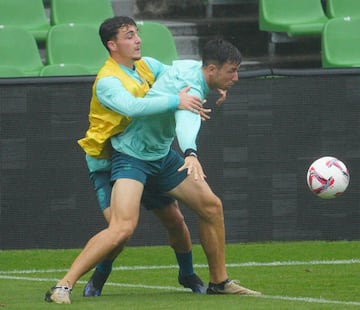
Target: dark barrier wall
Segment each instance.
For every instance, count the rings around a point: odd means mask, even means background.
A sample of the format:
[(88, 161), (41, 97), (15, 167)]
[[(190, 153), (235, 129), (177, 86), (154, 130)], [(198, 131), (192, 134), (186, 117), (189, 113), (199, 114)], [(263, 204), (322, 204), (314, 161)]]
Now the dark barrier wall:
[[(200, 157), (212, 188), (223, 199), (227, 238), (227, 242), (238, 242), (279, 240), (351, 240), (360, 239), (359, 177), (360, 165), (360, 74), (344, 74), (285, 77), (250, 77), (247, 73), (229, 93), (227, 102), (220, 108), (214, 106), (216, 94), (209, 95), (208, 102), (213, 109), (212, 119), (204, 124), (199, 137)], [(89, 180), (82, 151), (75, 141), (83, 135), (88, 125), (87, 118), (91, 87), (93, 77), (68, 79), (4, 80), (0, 82), (0, 249), (82, 247), (90, 236), (105, 226)], [(307, 168), (314, 159), (326, 155), (333, 155), (344, 161), (350, 170), (351, 182), (347, 192), (335, 200), (322, 200), (314, 196), (307, 188), (305, 176)], [(131, 241), (131, 245), (151, 245), (167, 243), (165, 231), (151, 213), (142, 209), (139, 226)], [(183, 207), (184, 214), (196, 244), (198, 239), (195, 215)]]

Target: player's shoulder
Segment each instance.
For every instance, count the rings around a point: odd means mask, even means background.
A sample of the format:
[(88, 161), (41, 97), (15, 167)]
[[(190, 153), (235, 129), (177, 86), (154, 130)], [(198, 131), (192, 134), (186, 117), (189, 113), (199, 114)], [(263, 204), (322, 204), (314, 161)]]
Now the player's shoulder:
[(181, 60), (177, 60), (173, 61), (172, 66), (180, 67), (184, 68), (189, 67), (201, 67), (201, 61), (190, 59), (183, 59)]
[(143, 60), (147, 65), (151, 67), (152, 66), (158, 66), (163, 65), (163, 63), (156, 59), (152, 57), (146, 56), (145, 56), (141, 58), (142, 62)]
[(174, 74), (178, 75), (179, 78), (184, 79), (194, 78), (195, 80), (201, 73), (201, 65), (202, 67), (201, 61), (192, 60), (184, 59), (185, 60), (180, 60), (174, 61), (172, 66)]

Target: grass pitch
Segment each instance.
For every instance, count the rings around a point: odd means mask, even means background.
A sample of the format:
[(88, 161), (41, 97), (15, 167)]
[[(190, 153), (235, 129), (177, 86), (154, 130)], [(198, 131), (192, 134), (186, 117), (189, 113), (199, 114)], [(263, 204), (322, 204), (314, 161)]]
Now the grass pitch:
[[(360, 241), (325, 242), (289, 242), (234, 244), (227, 245), (227, 259), (228, 273), (232, 279), (239, 279), (243, 285), (262, 292), (262, 297), (196, 295), (182, 288), (177, 282), (177, 266), (172, 250), (168, 247), (128, 247), (115, 262), (113, 271), (104, 289), (102, 297), (92, 298), (82, 298), (82, 290), (91, 273), (86, 274), (77, 284), (72, 295), (72, 305), (60, 305), (45, 303), (44, 298), (45, 291), (55, 284), (57, 280), (62, 277), (80, 250), (76, 249), (66, 250), (14, 250), (0, 251), (0, 308), (9, 309), (52, 309), (62, 307), (77, 309), (157, 309), (185, 309), (189, 310), (206, 309), (226, 310), (233, 309), (290, 309), (360, 309)], [(193, 251), (195, 270), (204, 281), (208, 282), (208, 274), (205, 257), (200, 246), (195, 245)]]

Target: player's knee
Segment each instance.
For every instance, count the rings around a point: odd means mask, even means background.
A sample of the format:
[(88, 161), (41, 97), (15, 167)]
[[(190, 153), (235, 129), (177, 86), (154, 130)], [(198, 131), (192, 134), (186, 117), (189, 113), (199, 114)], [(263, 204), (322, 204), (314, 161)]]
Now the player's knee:
[(179, 208), (168, 208), (163, 210), (163, 212), (157, 213), (157, 214), (161, 220), (161, 221), (168, 231), (177, 231), (182, 230), (185, 225), (184, 215), (180, 212)]
[(180, 213), (176, 214), (173, 218), (168, 218), (166, 222), (164, 224), (166, 227), (168, 231), (180, 231), (184, 229), (185, 225), (185, 221), (183, 215)]
[(113, 236), (112, 240), (114, 248), (117, 248), (124, 245), (130, 238), (135, 230), (135, 226), (131, 223), (120, 223), (122, 224), (109, 226)]
[(203, 211), (204, 210), (203, 218), (208, 221), (212, 221), (216, 220), (223, 219), (223, 208), (221, 200), (216, 196), (215, 195), (209, 200), (204, 205)]

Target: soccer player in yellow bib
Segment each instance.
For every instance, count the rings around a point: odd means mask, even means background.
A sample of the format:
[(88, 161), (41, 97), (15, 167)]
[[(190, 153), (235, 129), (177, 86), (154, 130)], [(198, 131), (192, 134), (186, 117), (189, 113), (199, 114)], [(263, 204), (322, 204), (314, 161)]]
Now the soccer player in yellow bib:
[[(148, 115), (179, 109), (200, 110), (202, 102), (198, 98), (188, 95), (186, 88), (177, 95), (166, 95), (151, 99), (144, 98), (157, 77), (168, 67), (152, 58), (139, 59), (140, 40), (134, 32), (124, 32), (121, 47), (107, 59), (104, 65), (98, 73), (92, 89), (93, 93), (90, 105), (89, 121), (90, 125), (85, 137), (78, 142), (85, 152), (91, 180), (93, 182), (99, 204), (107, 221), (110, 221), (110, 207), (111, 188), (110, 181), (111, 163), (110, 159), (111, 151), (110, 137), (123, 131), (131, 121), (132, 117)], [(170, 244), (173, 248), (179, 265), (179, 274), (178, 279), (179, 283), (197, 293), (203, 293), (206, 288), (200, 278), (194, 273), (192, 260), (191, 241), (190, 234), (176, 200), (163, 194), (155, 195), (145, 192), (143, 202), (146, 208), (153, 211), (167, 229)], [(102, 289), (112, 269), (112, 264), (117, 255), (103, 259), (97, 266), (92, 276), (82, 292), (85, 297), (101, 295)], [(127, 17), (116, 17), (108, 20), (102, 27), (103, 31), (111, 36), (113, 32), (130, 24), (136, 25), (134, 21)], [(109, 81), (109, 89), (98, 88), (98, 81), (105, 78)], [(108, 109), (101, 103), (106, 100), (112, 106), (112, 110)], [(108, 42), (103, 42), (106, 48)]]
[[(238, 285), (236, 280), (229, 280), (225, 264), (225, 237), (223, 213), (221, 201), (212, 191), (204, 180), (205, 176), (198, 160), (195, 141), (200, 125), (200, 115), (193, 113), (177, 113), (181, 110), (169, 110), (168, 112), (134, 118), (122, 133), (113, 135), (111, 139), (112, 146), (115, 150), (112, 159), (112, 179), (114, 183), (110, 206), (111, 216), (109, 226), (91, 238), (83, 250), (73, 263), (69, 271), (46, 295), (46, 300), (61, 303), (70, 303), (70, 293), (77, 280), (104, 258), (122, 249), (136, 227), (139, 215), (139, 209), (144, 187), (150, 189), (152, 194), (169, 194), (181, 200), (199, 215), (200, 240), (208, 260), (210, 279), (207, 294), (224, 294), (259, 295), (260, 293)], [(166, 70), (148, 93), (154, 99), (162, 95), (175, 95), (179, 86), (184, 87), (191, 85), (191, 93), (197, 97), (204, 99), (210, 89), (221, 89), (227, 91), (238, 79), (237, 73), (241, 60), (240, 52), (228, 42), (220, 40), (211, 42), (205, 49), (202, 62), (187, 61), (179, 62)], [(137, 27), (131, 24), (118, 30), (105, 41), (112, 54), (123, 47), (122, 41), (129, 34), (128, 40), (136, 41)], [(98, 94), (102, 99), (101, 103), (110, 110), (118, 112), (107, 98), (111, 96), (113, 87), (109, 86), (113, 79), (106, 77), (97, 82)], [(184, 152), (185, 160), (170, 148), (176, 132), (178, 136), (179, 145)], [(131, 54), (137, 52), (140, 59), (140, 47), (128, 42), (134, 48), (128, 49)], [(134, 62), (129, 62), (127, 67), (132, 70)]]

